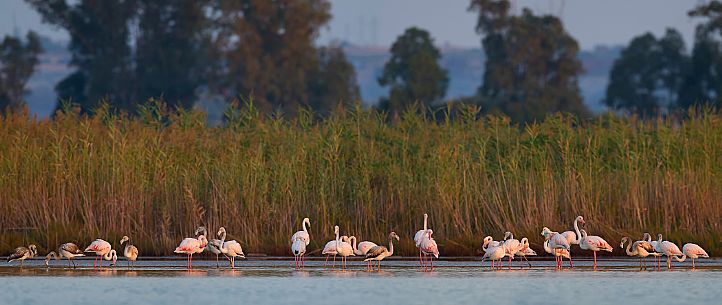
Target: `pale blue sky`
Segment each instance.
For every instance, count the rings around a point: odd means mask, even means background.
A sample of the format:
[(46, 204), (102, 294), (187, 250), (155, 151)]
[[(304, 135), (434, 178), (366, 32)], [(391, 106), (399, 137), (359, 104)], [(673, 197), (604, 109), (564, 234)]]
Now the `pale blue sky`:
[[(429, 30), (438, 44), (442, 45), (447, 43), (456, 46), (479, 47), (481, 38), (474, 32), (476, 17), (474, 13), (467, 12), (469, 0), (331, 0), (333, 19), (320, 37), (320, 42), (324, 43), (330, 40), (343, 40), (362, 45), (388, 46), (408, 26), (418, 26)], [(633, 37), (647, 31), (657, 34), (663, 33), (666, 27), (671, 26), (681, 31), (688, 43), (692, 40), (695, 21), (686, 16), (686, 11), (705, 0), (516, 0), (515, 8), (529, 7), (538, 12), (555, 14), (561, 16), (568, 30), (579, 42), (583, 49), (588, 49), (600, 44), (606, 45), (625, 44)], [(67, 39), (67, 34), (42, 23), (39, 16), (21, 0), (0, 0), (0, 35), (12, 33), (14, 23), (22, 33), (31, 29), (53, 38), (63, 40)]]

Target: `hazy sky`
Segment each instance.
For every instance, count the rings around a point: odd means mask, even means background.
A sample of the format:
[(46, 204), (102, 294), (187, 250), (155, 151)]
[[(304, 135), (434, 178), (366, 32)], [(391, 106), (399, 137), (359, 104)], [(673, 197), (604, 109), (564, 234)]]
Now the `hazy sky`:
[[(480, 38), (474, 31), (476, 15), (467, 11), (469, 0), (331, 0), (333, 19), (323, 31), (319, 41), (323, 43), (332, 40), (345, 40), (356, 44), (388, 46), (408, 26), (418, 26), (429, 30), (439, 46), (448, 43), (450, 45), (480, 47)], [(682, 33), (689, 44), (692, 39), (696, 21), (687, 17), (686, 12), (697, 4), (707, 1), (700, 0), (516, 0), (515, 7), (519, 10), (523, 7), (529, 7), (537, 12), (554, 14), (562, 17), (567, 29), (579, 42), (583, 49), (588, 49), (598, 45), (626, 44), (631, 38), (646, 31), (651, 31), (656, 34), (662, 34), (666, 27), (675, 27)], [(42, 23), (39, 16), (21, 0), (0, 0), (0, 35), (12, 33), (15, 23), (22, 34), (29, 28), (58, 40), (67, 40), (67, 34)]]

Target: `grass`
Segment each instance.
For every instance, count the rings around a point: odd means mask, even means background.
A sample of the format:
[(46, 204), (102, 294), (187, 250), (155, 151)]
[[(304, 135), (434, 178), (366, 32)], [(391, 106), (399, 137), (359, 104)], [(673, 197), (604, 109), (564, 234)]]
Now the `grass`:
[(207, 127), (202, 112), (170, 112), (157, 104), (145, 107), (137, 118), (115, 115), (102, 108), (90, 118), (71, 111), (59, 112), (53, 120), (35, 120), (22, 113), (0, 117), (0, 253), (7, 253), (14, 247), (33, 242), (42, 252), (69, 240), (83, 246), (100, 236), (117, 246), (121, 236), (128, 234), (144, 255), (169, 255), (181, 239), (192, 235), (197, 225), (226, 226), (230, 238), (240, 240), (246, 253), (289, 254), (289, 236), (299, 229), (303, 216), (311, 219), (312, 250), (321, 248), (333, 235), (333, 225), (340, 225), (342, 233), (385, 244), (391, 229), (403, 237), (396, 250), (404, 256), (416, 253), (411, 237), (422, 225), (422, 214), (426, 211), (443, 255), (475, 255), (485, 234), (501, 238), (506, 229), (527, 237), (539, 250), (543, 225), (559, 231), (569, 229), (576, 214), (585, 216), (589, 233), (602, 236), (615, 247), (623, 234), (639, 238), (643, 232), (661, 233), (674, 242), (696, 242), (714, 254), (720, 254), (722, 223), (722, 115), (711, 112), (692, 113), (689, 120), (658, 119), (650, 121), (604, 116), (583, 123), (562, 115), (549, 116), (545, 121), (521, 127), (502, 117), (480, 117), (474, 108), (462, 108), (455, 119), (430, 117), (411, 110), (391, 124), (378, 112), (357, 108), (336, 111), (327, 119), (315, 122), (307, 111), (291, 120), (259, 115), (251, 106), (228, 112), (225, 127)]

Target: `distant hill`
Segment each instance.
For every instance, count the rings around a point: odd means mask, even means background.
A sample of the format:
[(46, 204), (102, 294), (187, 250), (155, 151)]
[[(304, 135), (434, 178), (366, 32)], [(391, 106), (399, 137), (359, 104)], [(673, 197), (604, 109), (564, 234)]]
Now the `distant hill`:
[[(45, 51), (40, 57), (40, 64), (29, 82), (31, 93), (27, 99), (31, 113), (36, 114), (41, 117), (46, 117), (50, 115), (55, 106), (56, 98), (54, 87), (60, 80), (73, 70), (68, 66), (70, 59), (70, 54), (65, 43), (53, 41), (47, 38), (42, 38), (42, 44)], [(442, 64), (450, 73), (450, 82), (447, 94), (447, 99), (453, 99), (473, 95), (481, 83), (484, 67), (485, 56), (480, 48), (464, 48), (449, 46), (443, 46), (442, 51)], [(586, 104), (595, 112), (603, 111), (604, 107), (600, 102), (604, 95), (608, 79), (608, 74), (614, 61), (619, 55), (621, 47), (617, 46), (611, 47), (600, 46), (592, 50), (580, 52), (580, 58), (583, 62), (585, 73), (580, 78), (580, 87)], [(362, 47), (346, 43), (342, 46), (348, 58), (356, 69), (362, 98), (366, 104), (371, 105), (376, 103), (380, 97), (386, 95), (388, 90), (379, 86), (377, 79), (389, 57), (388, 49), (379, 47)]]

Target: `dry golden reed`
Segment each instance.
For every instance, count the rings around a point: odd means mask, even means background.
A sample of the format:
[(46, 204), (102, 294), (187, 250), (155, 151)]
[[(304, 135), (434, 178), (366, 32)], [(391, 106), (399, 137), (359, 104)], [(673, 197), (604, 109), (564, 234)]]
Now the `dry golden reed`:
[(660, 119), (648, 121), (606, 115), (583, 123), (559, 114), (526, 127), (510, 124), (507, 118), (479, 116), (472, 107), (459, 110), (455, 120), (410, 110), (391, 124), (379, 113), (358, 107), (334, 112), (329, 118), (316, 122), (308, 111), (291, 120), (260, 115), (247, 105), (238, 111), (229, 111), (224, 127), (207, 127), (202, 112), (169, 112), (157, 105), (146, 106), (135, 119), (111, 114), (103, 107), (91, 118), (71, 111), (59, 112), (53, 120), (37, 120), (21, 114), (0, 117), (0, 254), (32, 241), (45, 251), (70, 240), (84, 246), (96, 238), (105, 238), (117, 247), (120, 236), (128, 234), (144, 255), (169, 255), (182, 238), (192, 236), (194, 229), (203, 223), (213, 231), (224, 225), (232, 238), (241, 241), (246, 253), (289, 254), (289, 236), (300, 228), (302, 217), (310, 217), (313, 255), (333, 236), (333, 225), (340, 225), (343, 234), (384, 243), (392, 229), (401, 235), (400, 255), (416, 254), (411, 238), (422, 225), (422, 214), (426, 211), (443, 255), (476, 255), (483, 237), (490, 234), (499, 239), (506, 230), (528, 237), (538, 250), (543, 225), (559, 231), (569, 229), (576, 214), (585, 216), (588, 231), (617, 245), (622, 234), (640, 238), (643, 232), (662, 233), (675, 243), (695, 242), (717, 254), (722, 236), (722, 116), (713, 112), (692, 113), (689, 120)]

